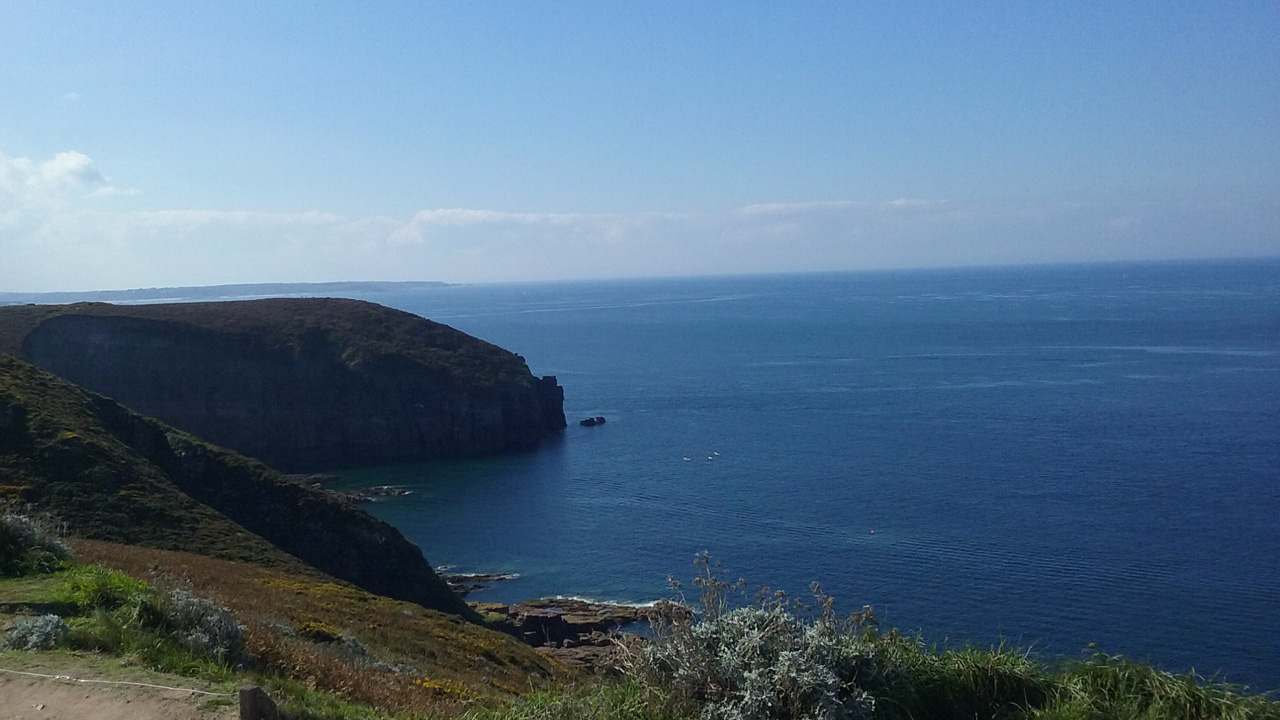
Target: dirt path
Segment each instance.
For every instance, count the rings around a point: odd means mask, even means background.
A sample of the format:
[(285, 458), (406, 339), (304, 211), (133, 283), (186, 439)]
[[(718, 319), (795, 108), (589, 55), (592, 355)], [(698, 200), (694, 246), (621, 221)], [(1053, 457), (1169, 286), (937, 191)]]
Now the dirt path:
[(0, 672), (0, 720), (231, 720), (239, 717), (237, 699), (199, 694), (184, 690), (170, 690), (132, 685), (85, 683), (62, 679), (43, 678)]

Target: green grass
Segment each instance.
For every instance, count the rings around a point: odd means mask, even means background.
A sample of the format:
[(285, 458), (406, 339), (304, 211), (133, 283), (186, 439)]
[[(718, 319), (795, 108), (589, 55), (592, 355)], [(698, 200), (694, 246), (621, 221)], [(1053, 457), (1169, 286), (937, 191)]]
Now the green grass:
[(0, 501), (32, 505), (65, 521), (70, 535), (171, 550), (183, 550), (312, 575), (318, 570), (360, 584), (368, 589), (476, 620), (477, 616), (434, 574), (419, 550), (394, 529), (342, 497), (291, 480), (260, 463), (138, 415), (104, 397), (96, 395), (19, 360), (0, 354), (0, 418), (6, 425), (0, 432)]
[[(182, 491), (149, 455), (160, 457), (167, 448), (168, 428), (140, 417), (114, 403), (7, 355), (0, 354), (0, 416), (10, 417), (8, 429), (0, 433), (0, 504), (33, 506), (62, 520), (74, 535), (167, 548), (196, 550), (220, 557), (282, 567), (303, 568), (298, 561), (204, 503), (198, 502)], [(210, 457), (207, 464), (216, 465), (220, 457)]]
[[(355, 701), (339, 686), (317, 689), (314, 676), (293, 676), (276, 666), (245, 672), (197, 656), (147, 621), (146, 614), (157, 593), (145, 584), (121, 572), (95, 566), (80, 566), (54, 574), (0, 580), (0, 609), (59, 604), (71, 609), (72, 633), (63, 649), (42, 653), (0, 652), (2, 666), (38, 670), (89, 666), (97, 676), (144, 679), (180, 676), (193, 686), (221, 691), (245, 684), (261, 685), (282, 706), (286, 720), (401, 720), (460, 717), (469, 720), (688, 720), (723, 716), (673, 694), (661, 683), (643, 683), (627, 678), (565, 677), (541, 690), (502, 702), (493, 697), (453, 702), (449, 697), (473, 698), (467, 687), (445, 677), (427, 681), (404, 676), (404, 691), (425, 683), (435, 693), (409, 711), (396, 712), (380, 702)], [(1099, 653), (1082, 662), (1048, 662), (1012, 646), (940, 648), (915, 637), (877, 631), (870, 623), (860, 619), (841, 626), (871, 647), (876, 672), (857, 680), (875, 699), (874, 720), (1280, 720), (1280, 702), (1192, 674), (1174, 675), (1145, 664)], [(290, 604), (313, 595), (326, 606), (345, 604), (343, 589), (334, 586), (313, 592), (299, 579), (301, 594), (290, 592)], [(368, 613), (382, 611), (378, 603), (349, 599)], [(342, 675), (353, 689), (374, 676)], [(439, 640), (466, 644), (480, 639), (463, 634)], [(741, 717), (768, 719), (791, 717), (781, 713)], [(401, 614), (389, 605), (387, 621)], [(483, 631), (461, 624), (473, 635)]]
[(15, 608), (19, 606), (40, 605), (58, 602), (54, 594), (66, 584), (66, 570), (58, 573), (25, 576), (12, 578), (0, 578), (0, 608)]
[(47, 320), (67, 315), (126, 318), (163, 324), (176, 336), (217, 334), (234, 337), (269, 352), (295, 354), (323, 340), (339, 347), (344, 362), (352, 366), (417, 367), (450, 380), (464, 388), (527, 387), (534, 381), (522, 357), (442, 324), (408, 313), (364, 301), (327, 298), (283, 298), (251, 301), (132, 305), (91, 304), (6, 306), (0, 309), (0, 351), (20, 355), (25, 337)]
[(1118, 720), (1145, 720), (1149, 718), (1236, 720), (1280, 720), (1280, 704), (1263, 695), (1249, 694), (1242, 688), (1204, 679), (1192, 673), (1177, 675), (1163, 672), (1147, 664), (1099, 653), (1087, 661), (1068, 663), (1055, 674), (1055, 693), (1049, 703), (1029, 716), (1040, 720), (1090, 720), (1094, 718), (1114, 718)]
[(679, 712), (670, 697), (631, 681), (611, 679), (602, 679), (583, 686), (538, 693), (499, 709), (479, 709), (465, 714), (465, 720), (684, 720), (690, 716)]
[(63, 582), (56, 593), (56, 600), (76, 606), (84, 611), (115, 610), (125, 607), (135, 611), (155, 599), (155, 591), (144, 583), (123, 573), (98, 565), (80, 565), (62, 575)]
[(877, 676), (870, 691), (876, 699), (877, 717), (889, 720), (909, 720), (913, 718), (933, 718), (939, 720), (963, 720), (973, 718), (1018, 718), (1025, 708), (1042, 706), (1053, 693), (1054, 684), (1050, 673), (1025, 651), (1003, 645), (985, 649), (973, 647), (943, 650), (927, 646), (920, 637), (905, 637), (891, 632), (883, 635), (872, 634), (876, 655)]
[[(6, 617), (27, 617), (9, 611), (60, 607), (72, 630), (58, 649), (43, 652), (0, 651), (0, 665), (7, 668), (52, 674), (90, 675), (95, 678), (137, 681), (231, 693), (240, 685), (264, 686), (282, 708), (284, 720), (407, 720), (408, 716), (387, 714), (343, 700), (335, 694), (309, 687), (297, 680), (267, 672), (238, 670), (195, 653), (162, 626), (157, 605), (159, 595), (153, 588), (129, 575), (97, 565), (77, 565), (61, 573), (0, 579), (0, 627)], [(208, 709), (235, 704), (228, 698), (210, 698)]]
[(398, 714), (387, 714), (372, 708), (345, 701), (332, 693), (314, 689), (295, 679), (263, 675), (255, 675), (256, 682), (274, 699), (283, 715), (282, 720), (410, 720), (413, 716)]
[[(727, 611), (741, 595), (746, 582), (730, 582), (705, 553), (695, 559), (699, 572), (693, 583), (702, 596), (700, 617), (674, 606), (661, 606), (654, 645), (631, 656), (625, 667), (647, 688), (647, 707), (667, 707), (660, 699), (677, 700), (692, 717), (743, 720), (979, 720), (1280, 720), (1280, 701), (1192, 674), (1173, 675), (1150, 665), (1096, 652), (1088, 661), (1045, 661), (1026, 650), (1003, 643), (994, 647), (938, 648), (915, 636), (903, 636), (893, 629), (880, 633), (868, 607), (843, 619), (834, 613), (834, 601), (814, 584), (815, 608), (808, 608), (789, 599), (763, 594), (744, 608)], [(683, 599), (679, 583), (672, 583), (679, 599)]]

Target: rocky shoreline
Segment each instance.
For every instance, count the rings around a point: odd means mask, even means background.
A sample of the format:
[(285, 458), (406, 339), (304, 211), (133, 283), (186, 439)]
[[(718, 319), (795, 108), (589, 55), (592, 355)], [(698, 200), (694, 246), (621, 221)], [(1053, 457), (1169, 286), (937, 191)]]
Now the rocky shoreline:
[[(376, 498), (400, 496), (412, 494), (412, 490), (396, 485), (379, 485), (350, 491), (333, 490), (329, 491), (357, 503), (364, 503), (373, 502)], [(341, 476), (329, 473), (309, 473), (305, 474), (290, 474), (285, 476), (296, 482), (318, 489), (329, 489), (325, 486), (341, 481)]]
[(551, 597), (511, 604), (489, 603), (468, 603), (489, 622), (490, 627), (506, 632), (541, 652), (571, 665), (605, 671), (615, 670), (621, 649), (642, 641), (642, 634), (626, 631), (642, 624), (646, 628), (657, 612), (668, 612), (674, 605), (666, 601), (653, 605), (641, 606), (599, 602), (577, 598)]
[(472, 592), (485, 589), (492, 586), (496, 582), (517, 579), (521, 576), (517, 573), (456, 573), (450, 572), (452, 566), (440, 566), (436, 568), (437, 573), (458, 596), (464, 598)]
[[(485, 618), (489, 627), (510, 635), (541, 652), (573, 666), (608, 672), (616, 671), (621, 649), (643, 642), (644, 634), (656, 613), (670, 614), (690, 611), (667, 600), (645, 605), (632, 605), (566, 597), (547, 597), (514, 603), (467, 602), (469, 606)], [(433, 569), (457, 597), (464, 600), (470, 593), (487, 589), (496, 583), (520, 578), (519, 573), (501, 572), (452, 572), (454, 566), (442, 565)], [(410, 490), (398, 486), (384, 485), (349, 491), (330, 490), (355, 502), (371, 502), (374, 498), (410, 494)], [(313, 473), (289, 476), (296, 482), (318, 488), (340, 481), (340, 475)], [(641, 632), (627, 632), (630, 627)]]

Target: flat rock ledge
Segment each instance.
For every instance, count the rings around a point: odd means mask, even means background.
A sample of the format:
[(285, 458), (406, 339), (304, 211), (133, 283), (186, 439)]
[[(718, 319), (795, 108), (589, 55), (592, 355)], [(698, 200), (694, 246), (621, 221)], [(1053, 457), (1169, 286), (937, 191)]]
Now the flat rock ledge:
[(616, 669), (625, 649), (643, 641), (642, 636), (625, 632), (625, 628), (649, 622), (655, 613), (668, 612), (677, 606), (666, 601), (650, 606), (640, 606), (598, 602), (574, 598), (551, 597), (507, 605), (495, 603), (471, 603), (472, 607), (493, 621), (492, 627), (508, 633), (539, 650), (570, 665), (611, 672)]

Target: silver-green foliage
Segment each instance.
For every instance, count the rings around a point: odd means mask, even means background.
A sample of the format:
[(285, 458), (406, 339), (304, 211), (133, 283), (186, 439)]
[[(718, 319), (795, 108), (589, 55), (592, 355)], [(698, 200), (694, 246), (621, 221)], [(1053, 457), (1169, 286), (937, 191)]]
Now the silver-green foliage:
[(182, 589), (174, 589), (166, 596), (161, 604), (161, 613), (164, 623), (184, 645), (198, 654), (218, 662), (237, 664), (244, 660), (243, 644), (244, 627), (239, 625), (230, 611), (206, 598), (202, 598)]
[(10, 510), (0, 511), (0, 576), (15, 576), (60, 570), (72, 556), (69, 547), (60, 540), (51, 523)]
[(49, 614), (34, 618), (18, 619), (0, 640), (0, 648), (7, 650), (51, 650), (66, 637), (69, 631), (68, 625), (58, 615)]
[(744, 607), (695, 622), (673, 624), (668, 634), (643, 648), (638, 666), (641, 675), (659, 683), (680, 697), (695, 701), (701, 706), (701, 715), (708, 720), (855, 720), (871, 716), (875, 701), (859, 685), (859, 679), (873, 673), (873, 649), (834, 623), (819, 620), (808, 624), (781, 607)]
[(706, 556), (698, 556), (701, 575), (694, 583), (702, 590), (703, 615), (699, 618), (680, 605), (670, 604), (655, 624), (657, 637), (633, 656), (630, 670), (636, 678), (697, 707), (704, 720), (858, 720), (872, 716), (874, 700), (863, 687), (875, 674), (874, 643), (868, 641), (857, 618), (844, 622), (835, 617), (830, 600), (815, 587), (821, 610), (817, 617), (805, 620), (792, 613), (788, 602), (776, 598), (729, 610), (726, 596), (742, 586), (720, 581)]

